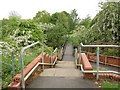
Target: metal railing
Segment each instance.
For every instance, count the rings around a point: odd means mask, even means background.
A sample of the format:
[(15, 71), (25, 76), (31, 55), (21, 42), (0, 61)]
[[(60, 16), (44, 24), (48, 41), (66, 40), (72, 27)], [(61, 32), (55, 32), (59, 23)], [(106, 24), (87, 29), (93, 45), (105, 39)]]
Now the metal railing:
[(59, 53), (60, 53), (60, 60), (64, 59), (63, 58), (64, 52), (66, 51), (64, 51), (66, 47), (66, 44), (68, 40), (68, 34), (67, 34), (63, 44), (62, 45), (62, 46)]
[[(53, 60), (52, 59), (52, 57), (53, 53), (54, 53), (57, 52), (57, 47), (54, 51), (54, 52), (51, 51), (48, 47), (38, 41), (34, 43), (25, 47), (23, 47), (20, 53), (20, 57), (21, 69), (22, 83), (22, 88), (25, 89), (25, 81), (37, 67), (37, 66), (41, 64), (42, 66), (43, 64), (43, 71), (44, 69), (44, 65), (54, 65), (56, 61), (58, 59), (56, 58), (55, 62), (52, 63), (52, 61), (51, 62), (51, 64), (47, 63), (44, 63), (44, 57), (43, 52), (44, 54), (44, 48), (48, 48), (46, 49), (49, 50), (51, 53), (50, 60)], [(23, 54), (25, 50), (38, 44), (42, 45), (42, 63), (38, 62), (40, 63), (36, 63), (38, 64), (29, 72), (27, 76), (24, 77), (24, 67)]]
[(22, 82), (22, 88), (25, 89), (25, 85), (24, 76), (24, 67), (23, 54), (26, 49), (31, 47), (37, 44), (39, 44), (39, 41), (38, 41), (34, 43), (25, 47), (23, 47), (20, 53), (20, 58), (21, 70)]
[[(120, 74), (119, 72), (113, 71), (100, 71), (99, 68), (99, 59), (100, 51), (100, 47), (106, 47), (104, 48), (109, 47), (111, 47), (120, 48), (120, 46), (118, 45), (83, 45), (81, 42), (80, 49), (80, 55), (82, 51), (82, 47), (96, 47), (97, 49), (97, 60), (96, 64), (97, 68), (97, 71), (92, 71), (94, 70), (90, 71), (84, 71), (82, 65), (81, 64), (77, 64), (77, 63), (76, 61), (76, 65), (80, 66), (82, 71), (82, 72), (87, 73), (97, 73), (96, 78), (98, 81), (99, 77), (99, 73), (111, 73)], [(81, 55), (80, 57), (80, 62), (81, 60)], [(76, 59), (77, 59), (77, 58), (76, 57)]]
[(83, 43), (81, 43), (81, 46), (84, 47), (113, 47), (120, 48), (120, 46), (118, 45), (83, 45)]
[(63, 56), (64, 51), (63, 53), (63, 46), (59, 51), (59, 59), (62, 60)]
[[(25, 81), (23, 81), (27, 79), (25, 78), (24, 80), (24, 65), (23, 58), (23, 54), (26, 49), (31, 47), (37, 44), (43, 45), (42, 46), (42, 63), (39, 63), (36, 65), (36, 67), (35, 66), (33, 70), (38, 66), (37, 65), (41, 64), (42, 66), (43, 64), (43, 71), (44, 69), (44, 64), (48, 65), (48, 62), (47, 64), (46, 62), (45, 64), (44, 61), (44, 55), (43, 57), (44, 48), (46, 48), (51, 52), (51, 56), (50, 59), (51, 57), (50, 61), (51, 59), (51, 64), (50, 63), (49, 66), (50, 65), (54, 65), (57, 60), (57, 57), (56, 59), (53, 63), (53, 64), (52, 63), (52, 54), (56, 52), (57, 52), (57, 48), (55, 49), (53, 53), (52, 52), (50, 49), (43, 44), (38, 41), (34, 43), (25, 47), (23, 47), (20, 53), (20, 57), (21, 69), (22, 83), (22, 88), (25, 89)], [(62, 53), (64, 53), (64, 51), (63, 51), (66, 43), (67, 39), (66, 39), (62, 47)], [(66, 34), (66, 38), (69, 38), (67, 36)], [(27, 76), (28, 77), (30, 74)], [(32, 73), (31, 71), (30, 73)]]
[[(44, 54), (43, 56), (44, 51), (44, 47), (45, 48), (50, 51), (51, 55), (50, 56), (50, 61), (52, 64), (52, 52), (48, 47), (43, 44), (39, 42), (39, 43), (42, 47), (42, 63), (44, 63)], [(43, 71), (44, 69), (44, 64), (43, 65)]]
[(75, 55), (74, 53), (75, 59), (75, 63), (77, 67), (78, 65), (78, 51), (76, 47), (75, 50)]

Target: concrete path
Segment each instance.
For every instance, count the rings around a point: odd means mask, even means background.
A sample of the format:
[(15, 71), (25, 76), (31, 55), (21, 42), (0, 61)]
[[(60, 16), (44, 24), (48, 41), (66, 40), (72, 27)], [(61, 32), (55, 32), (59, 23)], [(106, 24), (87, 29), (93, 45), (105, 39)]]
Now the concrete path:
[(63, 61), (73, 61), (74, 60), (73, 53), (73, 48), (71, 44), (67, 45), (66, 44), (66, 49), (63, 57)]
[(84, 75), (77, 69), (75, 69), (75, 65), (73, 61), (61, 61), (57, 62), (57, 63), (55, 68), (52, 68), (44, 70), (45, 71), (41, 73), (40, 76), (46, 76), (59, 77), (80, 77)]
[(74, 57), (72, 56), (73, 48), (72, 50), (72, 45), (67, 45), (63, 59), (63, 61), (58, 61), (55, 68), (53, 68), (45, 69), (44, 72), (41, 73), (38, 78), (37, 78), (28, 86), (26, 87), (29, 88), (96, 88), (96, 86), (91, 81), (83, 79), (83, 75), (80, 71), (79, 69), (76, 69), (74, 61)]

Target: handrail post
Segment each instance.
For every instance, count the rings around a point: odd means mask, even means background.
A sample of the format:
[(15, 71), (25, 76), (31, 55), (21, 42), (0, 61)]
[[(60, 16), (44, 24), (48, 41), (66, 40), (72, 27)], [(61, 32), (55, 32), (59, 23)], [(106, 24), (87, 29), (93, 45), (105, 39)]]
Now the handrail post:
[(100, 51), (98, 46), (97, 48), (97, 73), (96, 78), (98, 81), (99, 77), (99, 53)]
[(38, 41), (34, 43), (25, 47), (23, 47), (20, 53), (20, 58), (21, 70), (22, 83), (22, 89), (24, 90), (25, 88), (24, 73), (24, 67), (23, 54), (26, 49), (31, 47), (39, 43), (39, 41)]
[(62, 60), (63, 52), (63, 46), (60, 50), (60, 60)]
[(58, 47), (56, 52), (57, 54), (57, 58), (58, 56)]
[[(52, 57), (55, 54), (57, 54), (57, 51), (58, 51), (56, 47), (53, 52), (51, 52), (51, 64), (52, 64), (52, 68), (54, 67), (54, 62), (52, 62), (52, 59), (54, 59)], [(57, 56), (57, 55), (56, 55)]]
[(13, 76), (14, 78), (15, 72), (14, 61), (14, 52), (12, 52), (12, 66)]
[(21, 71), (22, 83), (22, 89), (25, 89), (25, 85), (24, 76), (24, 68), (23, 55), (24, 49), (22, 49), (20, 55), (20, 59), (21, 67)]
[(80, 45), (80, 53), (79, 51), (80, 55), (79, 64), (81, 63), (81, 59), (82, 47)]
[(77, 48), (75, 48), (75, 60), (76, 64), (78, 64), (77, 59)]
[[(45, 63), (44, 62), (44, 48), (42, 45), (42, 63)], [(42, 68), (43, 68), (44, 71), (44, 64), (43, 64)]]
[(62, 61), (63, 53), (63, 48), (62, 46), (60, 53), (61, 51), (61, 58), (60, 58)]
[(51, 65), (53, 63), (52, 60), (52, 53), (51, 51), (50, 59)]
[(75, 58), (75, 62), (76, 60), (76, 49), (75, 47), (75, 52), (74, 54)]

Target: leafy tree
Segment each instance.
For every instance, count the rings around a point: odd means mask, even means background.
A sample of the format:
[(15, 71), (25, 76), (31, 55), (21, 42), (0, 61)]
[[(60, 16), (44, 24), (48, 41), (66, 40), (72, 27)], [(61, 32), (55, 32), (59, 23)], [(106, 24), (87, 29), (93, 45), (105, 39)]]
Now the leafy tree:
[(75, 9), (73, 9), (70, 14), (71, 17), (73, 22), (72, 21), (73, 30), (75, 28), (76, 24), (78, 24), (80, 20), (79, 16), (78, 18), (77, 10)]
[(82, 25), (86, 27), (86, 28), (90, 28), (91, 22), (91, 17), (88, 15), (86, 18), (81, 20), (79, 24), (81, 26)]
[(65, 29), (61, 29), (62, 25), (57, 25), (55, 26), (46, 32), (47, 38), (47, 42), (46, 42), (48, 46), (56, 48), (54, 47), (58, 47), (61, 46), (64, 42), (65, 38), (64, 38), (66, 34)]
[(40, 22), (43, 23), (49, 23), (51, 19), (51, 17), (49, 13), (44, 10), (45, 11), (38, 11), (38, 12), (34, 18), (33, 18), (35, 21), (36, 22), (39, 24)]
[(72, 23), (73, 22), (71, 17), (70, 14), (64, 11), (63, 11), (59, 13), (57, 12), (53, 14), (52, 13), (51, 19), (51, 23), (55, 25), (55, 26), (46, 32), (47, 36), (47, 44), (54, 47), (58, 47), (64, 43), (65, 38), (66, 34), (70, 33), (72, 29), (73, 28)]
[(120, 18), (117, 18), (120, 16), (119, 12), (120, 2), (104, 2), (106, 3), (101, 3), (101, 10), (95, 17), (92, 22), (93, 22), (92, 28), (98, 30), (97, 34), (98, 33), (99, 33), (98, 36), (99, 34), (99, 39), (101, 39), (101, 41), (105, 42), (109, 42), (120, 43), (120, 34), (119, 30), (120, 24), (119, 26)]

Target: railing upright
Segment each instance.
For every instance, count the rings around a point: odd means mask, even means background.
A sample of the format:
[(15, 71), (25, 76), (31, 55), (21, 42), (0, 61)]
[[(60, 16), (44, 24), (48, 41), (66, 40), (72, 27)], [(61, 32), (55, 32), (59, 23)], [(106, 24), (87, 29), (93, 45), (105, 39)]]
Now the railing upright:
[(24, 67), (23, 54), (26, 49), (31, 47), (39, 43), (39, 41), (38, 41), (34, 43), (25, 47), (23, 47), (20, 53), (20, 58), (21, 70), (22, 82), (22, 89), (26, 90), (25, 89), (25, 85), (24, 76)]
[(100, 50), (98, 46), (97, 49), (97, 74), (96, 78), (98, 81), (99, 78), (99, 74), (98, 76), (99, 72), (99, 52), (100, 54), (99, 50)]
[[(42, 45), (42, 63), (45, 63), (44, 62), (44, 48)], [(43, 71), (44, 69), (44, 64), (42, 65)]]
[(14, 53), (13, 51), (11, 57), (12, 55), (12, 65), (13, 77), (15, 75), (15, 71), (14, 62)]

